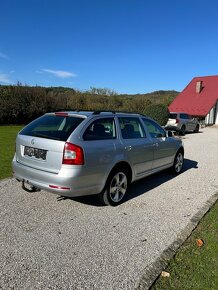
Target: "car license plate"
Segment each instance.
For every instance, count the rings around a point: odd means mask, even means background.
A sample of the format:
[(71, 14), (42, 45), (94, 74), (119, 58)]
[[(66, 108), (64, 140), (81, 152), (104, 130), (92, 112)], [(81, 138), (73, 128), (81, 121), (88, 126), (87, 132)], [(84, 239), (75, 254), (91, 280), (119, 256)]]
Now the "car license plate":
[(46, 160), (47, 150), (40, 149), (27, 146), (25, 146), (24, 151), (24, 155), (31, 157), (34, 157), (38, 159)]

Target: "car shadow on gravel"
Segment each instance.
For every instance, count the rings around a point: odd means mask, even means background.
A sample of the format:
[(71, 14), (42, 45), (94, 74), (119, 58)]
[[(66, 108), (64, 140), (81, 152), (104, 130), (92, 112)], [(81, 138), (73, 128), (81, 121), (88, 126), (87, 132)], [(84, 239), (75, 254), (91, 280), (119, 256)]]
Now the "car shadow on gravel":
[[(138, 196), (159, 186), (164, 183), (169, 181), (172, 179), (176, 178), (176, 175), (172, 174), (169, 170), (165, 170), (163, 171), (155, 174), (142, 179), (131, 184), (129, 188), (128, 193), (122, 202), (123, 203), (124, 203)], [(90, 196), (76, 197), (69, 198), (69, 197), (58, 196), (57, 201), (68, 200), (72, 200), (72, 201), (81, 203), (97, 207), (101, 207), (104, 206), (98, 199), (98, 197), (94, 195)], [(187, 159), (185, 159), (184, 162), (182, 174), (187, 171), (193, 168), (198, 168), (198, 162), (193, 160)]]
[[(172, 172), (168, 169), (153, 175), (149, 176), (134, 183), (130, 185), (128, 194), (125, 198), (123, 202), (125, 202), (134, 198), (157, 187), (168, 181), (177, 177), (175, 174), (171, 173)], [(193, 160), (187, 159), (185, 159), (184, 162), (182, 174), (187, 171), (193, 168), (196, 169), (198, 168), (198, 162)]]
[(187, 135), (193, 135), (205, 133), (203, 131), (202, 132), (200, 128), (199, 132), (192, 132), (190, 131), (185, 133), (185, 135), (182, 135), (178, 132), (174, 132), (174, 136), (180, 137), (181, 138)]
[(203, 132), (204, 131), (200, 131), (198, 132), (187, 132), (186, 131), (185, 136), (187, 135), (191, 135), (202, 134)]

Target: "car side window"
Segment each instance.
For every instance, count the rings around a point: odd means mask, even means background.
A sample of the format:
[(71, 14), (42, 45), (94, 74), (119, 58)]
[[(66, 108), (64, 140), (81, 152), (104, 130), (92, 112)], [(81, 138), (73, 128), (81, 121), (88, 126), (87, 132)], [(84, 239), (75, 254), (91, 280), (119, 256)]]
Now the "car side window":
[(120, 117), (118, 118), (121, 130), (122, 138), (125, 139), (130, 139), (145, 138), (146, 136), (142, 125), (139, 118), (133, 117)]
[(189, 119), (188, 115), (186, 114), (180, 114), (180, 118), (183, 119)]
[(153, 121), (148, 119), (144, 119), (143, 117), (143, 121), (149, 133), (152, 138), (161, 138), (166, 137), (166, 133), (164, 129), (156, 123)]
[(88, 141), (95, 140), (115, 139), (116, 137), (116, 131), (114, 118), (101, 118), (97, 120), (96, 120), (90, 124), (83, 134), (83, 139)]

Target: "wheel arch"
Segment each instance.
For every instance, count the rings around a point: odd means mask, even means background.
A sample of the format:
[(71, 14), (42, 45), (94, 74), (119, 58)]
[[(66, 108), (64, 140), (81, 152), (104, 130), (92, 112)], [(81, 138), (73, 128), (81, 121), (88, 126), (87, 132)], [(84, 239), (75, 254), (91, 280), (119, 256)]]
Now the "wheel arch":
[(184, 147), (182, 146), (179, 148), (178, 149), (176, 152), (175, 157), (180, 151), (183, 155), (184, 157)]
[(120, 170), (122, 169), (126, 171), (128, 175), (127, 178), (128, 176), (128, 183), (131, 183), (133, 174), (132, 169), (129, 163), (125, 161), (121, 161), (116, 164), (114, 166), (111, 170), (108, 176), (107, 181), (108, 179), (114, 171)]
[(107, 186), (108, 186), (111, 179), (115, 173), (115, 172), (123, 170), (127, 175), (128, 184), (130, 184), (132, 179), (132, 171), (131, 167), (129, 163), (125, 161), (121, 161), (116, 164), (115, 164), (108, 175), (105, 185), (103, 189), (98, 195), (99, 198), (101, 202), (105, 205), (112, 205), (114, 206), (120, 203), (114, 204), (114, 202), (112, 202), (108, 196), (107, 191)]

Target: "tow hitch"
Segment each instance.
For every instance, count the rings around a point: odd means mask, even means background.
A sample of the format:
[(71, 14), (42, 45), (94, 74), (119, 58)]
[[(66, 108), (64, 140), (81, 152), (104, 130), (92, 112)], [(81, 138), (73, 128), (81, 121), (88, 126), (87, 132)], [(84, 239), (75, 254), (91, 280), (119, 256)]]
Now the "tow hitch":
[(40, 191), (40, 189), (32, 185), (27, 181), (23, 180), (22, 183), (22, 189), (23, 189), (28, 192), (35, 192)]

